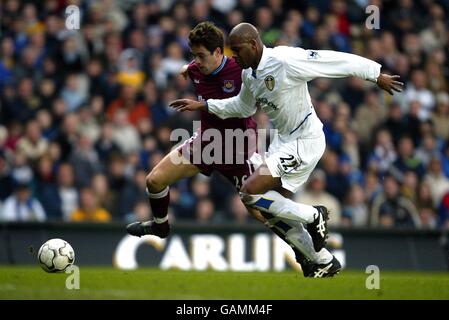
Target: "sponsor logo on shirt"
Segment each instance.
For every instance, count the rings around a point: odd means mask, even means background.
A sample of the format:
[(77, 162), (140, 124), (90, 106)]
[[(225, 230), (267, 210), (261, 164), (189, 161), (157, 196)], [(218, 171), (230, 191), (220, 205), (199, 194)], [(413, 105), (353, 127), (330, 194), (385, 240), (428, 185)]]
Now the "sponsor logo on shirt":
[(278, 106), (273, 103), (269, 101), (265, 98), (257, 98), (256, 101), (257, 105), (262, 108), (265, 106), (267, 106), (272, 109), (275, 110), (279, 109), (278, 108)]
[(273, 76), (269, 75), (266, 77), (265, 78), (265, 84), (268, 90), (272, 91), (274, 88), (275, 84), (275, 80)]
[(200, 80), (196, 79), (194, 79), (194, 83), (197, 84), (201, 83), (200, 82)]
[(318, 52), (310, 50), (309, 49), (308, 56), (308, 60), (314, 60), (318, 58), (319, 56)]
[(234, 91), (235, 89), (234, 80), (224, 80), (223, 91), (227, 93), (230, 93)]

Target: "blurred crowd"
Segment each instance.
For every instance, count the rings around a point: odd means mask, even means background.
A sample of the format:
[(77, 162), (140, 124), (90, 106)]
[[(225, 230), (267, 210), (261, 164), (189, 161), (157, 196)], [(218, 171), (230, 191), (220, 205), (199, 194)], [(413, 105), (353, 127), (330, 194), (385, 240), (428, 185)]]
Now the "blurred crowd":
[[(169, 101), (182, 97), (195, 98), (190, 82), (178, 75), (179, 69), (191, 60), (188, 44), (188, 33), (198, 22), (210, 20), (227, 32), (241, 21), (252, 22), (260, 31), (266, 46), (284, 45), (351, 52), (382, 63), (383, 72), (400, 75), (405, 87), (402, 93), (389, 96), (370, 83), (357, 78), (313, 80), (309, 87), (315, 108), (324, 125), (328, 146), (320, 164), (302, 190), (295, 195), (295, 200), (305, 203), (326, 205), (332, 211), (330, 226), (439, 229), (449, 227), (449, 97), (448, 28), (449, 2), (442, 0), (354, 1), (212, 0), (175, 1), (171, 0), (101, 0), (71, 1), (55, 0), (31, 1), (5, 0), (0, 3), (0, 221), (129, 221), (148, 219), (151, 215), (145, 190), (145, 176), (175, 144), (169, 139), (172, 129), (184, 128), (192, 132), (192, 121), (199, 119), (195, 113), (174, 113), (168, 106)], [(240, 201), (232, 185), (219, 175), (208, 177), (201, 175), (182, 181), (171, 187), (170, 217), (174, 220), (194, 220), (200, 223), (255, 223)], [(67, 30), (65, 10), (72, 3), (80, 9), (80, 30)], [(370, 13), (364, 13), (368, 4), (379, 7), (379, 29), (368, 28), (365, 22)], [(271, 128), (267, 116), (259, 112), (256, 116), (260, 128)]]

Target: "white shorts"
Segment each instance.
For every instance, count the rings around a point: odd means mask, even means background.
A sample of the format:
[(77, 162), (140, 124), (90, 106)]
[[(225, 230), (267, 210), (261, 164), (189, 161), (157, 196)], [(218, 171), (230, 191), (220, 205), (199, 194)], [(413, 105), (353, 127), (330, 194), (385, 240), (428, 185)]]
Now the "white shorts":
[(307, 139), (301, 138), (287, 142), (283, 142), (279, 139), (273, 141), (268, 150), (265, 161), (270, 172), (273, 177), (281, 177), (282, 187), (294, 193), (306, 182), (324, 153), (326, 146), (324, 131), (319, 137)]

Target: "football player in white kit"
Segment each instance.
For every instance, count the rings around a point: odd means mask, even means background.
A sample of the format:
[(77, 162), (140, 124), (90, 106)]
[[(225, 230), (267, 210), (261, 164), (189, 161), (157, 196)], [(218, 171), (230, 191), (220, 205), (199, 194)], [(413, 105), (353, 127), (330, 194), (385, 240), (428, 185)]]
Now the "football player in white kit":
[(401, 92), (403, 84), (397, 80), (399, 76), (380, 73), (381, 65), (373, 61), (356, 55), (326, 50), (305, 50), (301, 48), (282, 46), (271, 48), (265, 47), (256, 28), (248, 23), (242, 23), (233, 28), (229, 36), (229, 43), (235, 60), (242, 68), (242, 86), (239, 95), (231, 98), (219, 100), (195, 101), (187, 99), (180, 99), (172, 102), (171, 106), (179, 111), (206, 110), (224, 119), (232, 117), (249, 117), (257, 111), (257, 106), (267, 113), (274, 127), (278, 132), (278, 138), (270, 145), (266, 158), (262, 162), (260, 156), (253, 156), (254, 163), (260, 162), (260, 166), (246, 181), (239, 192), (244, 203), (265, 213), (269, 223), (274, 224), (280, 220), (286, 223), (286, 227), (282, 230), (287, 238), (299, 248), (315, 265), (314, 276), (319, 277), (332, 276), (340, 271), (341, 267), (339, 262), (325, 247), (328, 232), (327, 228), (328, 210), (321, 206), (313, 206), (297, 203), (284, 196), (297, 191), (301, 185), (305, 183), (325, 151), (325, 137), (322, 123), (316, 114), (307, 87), (307, 82), (318, 77), (337, 78), (355, 76), (374, 83), (391, 94), (395, 91)]

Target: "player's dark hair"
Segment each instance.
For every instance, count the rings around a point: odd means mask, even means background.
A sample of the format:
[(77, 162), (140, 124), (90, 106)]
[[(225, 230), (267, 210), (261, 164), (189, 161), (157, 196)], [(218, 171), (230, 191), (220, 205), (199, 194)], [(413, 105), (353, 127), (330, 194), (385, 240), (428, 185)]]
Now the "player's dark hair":
[(214, 52), (216, 48), (220, 48), (222, 53), (224, 52), (224, 39), (223, 32), (216, 26), (211, 22), (205, 21), (207, 22), (202, 22), (197, 25), (194, 29), (190, 31), (189, 36), (189, 47), (203, 45), (210, 53)]

